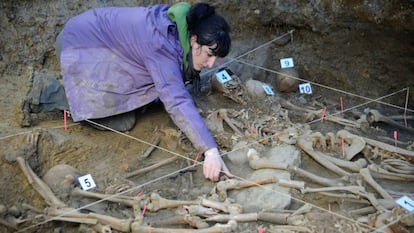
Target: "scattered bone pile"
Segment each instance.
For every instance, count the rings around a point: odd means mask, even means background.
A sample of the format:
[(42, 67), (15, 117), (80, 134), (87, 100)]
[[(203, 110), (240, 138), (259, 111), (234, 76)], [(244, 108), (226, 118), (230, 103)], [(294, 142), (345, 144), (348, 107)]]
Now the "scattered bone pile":
[[(414, 216), (395, 202), (402, 196), (414, 197), (414, 193), (393, 191), (382, 185), (377, 181), (405, 182), (412, 185), (414, 181), (414, 152), (408, 144), (406, 148), (399, 147), (356, 134), (362, 127), (369, 127), (370, 123), (379, 121), (392, 124), (398, 124), (396, 120), (382, 115), (376, 110), (371, 110), (356, 120), (343, 118), (341, 114), (324, 116), (323, 120), (335, 123), (341, 128), (337, 132), (321, 133), (312, 131), (307, 123), (293, 123), (289, 117), (289, 110), (302, 116), (306, 122), (322, 117), (323, 111), (309, 107), (296, 105), (289, 100), (274, 96), (264, 96), (257, 87), (257, 83), (245, 85), (234, 73), (231, 82), (224, 84), (213, 82), (212, 88), (236, 104), (234, 109), (222, 109), (212, 110), (206, 118), (207, 125), (213, 133), (223, 152), (235, 150), (242, 141), (246, 152), (241, 161), (249, 170), (271, 169), (289, 172), (295, 179), (284, 179), (273, 176), (257, 179), (226, 179), (219, 181), (211, 192), (192, 200), (173, 200), (165, 198), (155, 192), (136, 196), (126, 192), (134, 183), (124, 187), (107, 187), (113, 190), (103, 193), (81, 190), (76, 184), (76, 179), (80, 173), (73, 168), (59, 167), (59, 171), (66, 171), (60, 182), (48, 181), (47, 177), (55, 175), (53, 171), (42, 179), (38, 177), (23, 157), (9, 158), (10, 161), (15, 161), (31, 186), (41, 195), (48, 207), (44, 209), (38, 209), (28, 204), (23, 204), (21, 210), (0, 206), (0, 223), (12, 229), (17, 230), (47, 221), (59, 221), (79, 224), (80, 231), (91, 232), (173, 233), (178, 232), (197, 233), (242, 232), (241, 227), (243, 223), (259, 222), (267, 224), (265, 232), (323, 232), (315, 221), (333, 214), (329, 211), (321, 211), (320, 207), (305, 202), (297, 209), (265, 209), (254, 212), (245, 212), (243, 203), (238, 203), (229, 197), (229, 193), (255, 186), (263, 187), (273, 184), (289, 188), (297, 196), (304, 196), (317, 193), (332, 199), (354, 201), (360, 203), (362, 207), (348, 211), (344, 218), (339, 217), (335, 229), (339, 232), (410, 232), (414, 226)], [(333, 175), (328, 177), (311, 172), (299, 166), (271, 160), (261, 154), (268, 149), (283, 145), (293, 145)], [(133, 215), (124, 218), (96, 213), (87, 207), (80, 210), (66, 201), (71, 198), (90, 200), (90, 203), (99, 202), (115, 203), (132, 211)], [(148, 172), (180, 158), (176, 156), (152, 166), (127, 173), (122, 179), (126, 180), (141, 173)], [(260, 95), (267, 108), (253, 111), (244, 108)], [(36, 132), (29, 136), (28, 145), (35, 147), (40, 133)], [(154, 218), (164, 210), (170, 210), (175, 214)], [(410, 132), (414, 129), (400, 124), (401, 129)], [(142, 157), (147, 157), (153, 148), (149, 148)], [(159, 144), (159, 137), (154, 137), (154, 144)]]

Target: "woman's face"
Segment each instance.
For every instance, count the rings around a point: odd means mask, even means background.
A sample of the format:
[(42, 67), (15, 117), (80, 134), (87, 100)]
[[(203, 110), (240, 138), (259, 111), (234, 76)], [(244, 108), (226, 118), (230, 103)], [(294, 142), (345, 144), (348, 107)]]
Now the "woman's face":
[(192, 35), (190, 40), (191, 48), (193, 63), (193, 67), (196, 71), (200, 71), (204, 68), (212, 68), (217, 58), (217, 56), (213, 55), (212, 47), (213, 48), (215, 48), (215, 46), (210, 46), (202, 45), (198, 44), (196, 40), (198, 38), (194, 35)]

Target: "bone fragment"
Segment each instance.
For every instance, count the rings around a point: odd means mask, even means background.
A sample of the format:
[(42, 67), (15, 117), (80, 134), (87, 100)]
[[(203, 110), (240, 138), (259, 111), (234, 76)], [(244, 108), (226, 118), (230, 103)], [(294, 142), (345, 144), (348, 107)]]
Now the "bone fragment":
[(11, 223), (2, 218), (0, 218), (0, 224), (5, 226), (11, 229), (16, 230), (17, 230), (17, 228), (16, 224)]
[(237, 204), (233, 204), (226, 202), (219, 202), (203, 198), (200, 203), (201, 205), (215, 209), (220, 210), (226, 213), (235, 214), (239, 214), (243, 212), (243, 210), (242, 206), (236, 203)]
[(206, 207), (199, 205), (190, 205), (188, 206), (184, 206), (184, 209), (192, 216), (201, 216), (206, 217), (210, 216), (215, 215), (219, 212), (218, 211), (211, 208)]
[(170, 208), (175, 208), (180, 206), (189, 205), (195, 205), (200, 203), (200, 201), (198, 200), (180, 201), (182, 200), (171, 200), (163, 198), (158, 194), (156, 193), (152, 193), (150, 199), (151, 202), (147, 205), (147, 209), (150, 211), (157, 211), (161, 209)]
[(375, 122), (381, 122), (394, 126), (411, 133), (414, 133), (414, 129), (406, 126), (397, 122), (391, 118), (383, 115), (377, 110), (373, 109), (368, 112), (367, 117), (368, 122), (371, 124)]
[(31, 168), (21, 156), (20, 158), (20, 156), (15, 159), (18, 163), (21, 170), (22, 170), (26, 177), (28, 181), (32, 186), (43, 198), (47, 204), (53, 207), (60, 208), (64, 207), (67, 205), (64, 203), (56, 197), (48, 185), (35, 174)]
[(237, 127), (228, 116), (227, 114), (227, 110), (225, 109), (219, 109), (218, 112), (219, 115), (227, 124), (236, 134), (240, 135), (244, 135)]
[[(375, 213), (377, 210), (376, 208), (372, 206), (367, 206), (369, 207), (364, 207), (359, 209), (351, 210), (349, 212), (350, 215), (366, 215), (371, 213)], [(389, 210), (393, 209), (397, 205), (395, 201), (392, 199), (378, 199), (378, 203), (382, 206)]]
[(271, 233), (282, 233), (286, 232), (286, 233), (290, 232), (301, 233), (313, 233), (314, 231), (305, 226), (301, 226), (283, 225), (271, 225), (269, 229), (266, 230), (266, 232)]
[(306, 136), (301, 136), (299, 137), (297, 142), (298, 146), (314, 159), (316, 161), (333, 172), (341, 176), (349, 176), (350, 174), (351, 173), (347, 172), (330, 161), (321, 156), (322, 153), (318, 151), (315, 151), (312, 146), (312, 142), (310, 139), (311, 135), (304, 135)]
[(151, 146), (148, 147), (143, 153), (143, 154), (139, 156), (139, 160), (142, 160), (150, 156), (150, 155), (156, 147), (154, 146), (158, 146), (161, 140), (160, 135), (158, 134), (156, 134), (151, 141)]
[(233, 232), (236, 230), (237, 226), (237, 222), (232, 220), (225, 224), (220, 224), (218, 223), (211, 227), (203, 229), (185, 229), (163, 228), (154, 228), (150, 226), (145, 226), (141, 225), (138, 223), (133, 223), (131, 226), (131, 233), (149, 233), (147, 232), (156, 233), (228, 233)]
[(112, 231), (110, 227), (106, 225), (103, 225), (99, 223), (92, 226), (93, 231), (94, 230), (98, 233), (112, 233)]
[(70, 193), (74, 196), (84, 197), (91, 198), (99, 199), (125, 205), (126, 206), (131, 207), (134, 205), (134, 201), (135, 201), (133, 197), (129, 197), (118, 195), (115, 197), (114, 195), (102, 194), (92, 192), (88, 191), (84, 191), (78, 188), (76, 188)]
[(151, 226), (158, 227), (162, 226), (175, 225), (187, 225), (187, 224), (198, 229), (202, 229), (210, 227), (209, 226), (206, 222), (199, 217), (198, 216), (182, 215), (178, 215), (170, 218), (164, 219), (155, 223), (151, 224)]
[(140, 174), (148, 172), (165, 165), (175, 161), (179, 159), (181, 157), (179, 156), (175, 156), (170, 158), (169, 158), (165, 160), (159, 162), (147, 167), (133, 171), (129, 173), (125, 174), (125, 178), (129, 178)]
[(386, 220), (390, 218), (392, 213), (390, 212), (386, 212), (379, 214), (376, 218), (375, 223), (375, 227), (381, 230), (378, 232), (385, 233), (394, 233), (394, 231), (392, 231), (386, 222)]
[(393, 200), (393, 199), (379, 184), (375, 181), (371, 175), (369, 170), (367, 169), (369, 168), (364, 168), (360, 170), (360, 174), (364, 180), (374, 188), (384, 199), (388, 199)]

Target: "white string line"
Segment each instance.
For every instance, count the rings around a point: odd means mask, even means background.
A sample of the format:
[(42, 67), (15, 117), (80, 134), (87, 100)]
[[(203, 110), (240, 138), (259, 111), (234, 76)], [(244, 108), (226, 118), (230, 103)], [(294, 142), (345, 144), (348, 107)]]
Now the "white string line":
[[(376, 102), (385, 105), (407, 111), (414, 112), (414, 110), (408, 109), (407, 108), (408, 99), (406, 102), (406, 106), (405, 108), (400, 106), (380, 101), (375, 101), (374, 99), (349, 92), (338, 89), (314, 82), (303, 79), (286, 74), (270, 69), (260, 66), (244, 61), (240, 60), (236, 60), (237, 62), (250, 66), (263, 70), (273, 73), (279, 74), (298, 80), (311, 83), (317, 86), (318, 86), (341, 93), (349, 95), (367, 100), (371, 100), (372, 102)], [(401, 90), (407, 90), (407, 88), (405, 88)], [(408, 98), (408, 93), (407, 95), (407, 100)]]
[[(25, 131), (14, 134), (1, 137), (0, 136), (0, 140), (4, 140), (5, 139), (17, 136), (28, 134), (33, 132), (33, 130), (40, 129), (42, 128), (37, 127), (34, 128), (31, 128), (33, 129), (29, 131)], [(42, 129), (55, 129), (64, 128), (65, 126), (60, 125), (58, 126), (49, 127), (45, 127)], [(72, 126), (78, 125), (81, 123), (71, 123), (73, 124), (68, 124), (67, 126), (68, 128)]]
[[(88, 204), (73, 211), (79, 210), (93, 205), (125, 193), (133, 191), (139, 188), (175, 174), (193, 167), (195, 167), (205, 163), (197, 161), (185, 156), (153, 144), (151, 143), (124, 133), (100, 124), (96, 122), (89, 120), (85, 120), (90, 123), (101, 127), (116, 133), (137, 141), (154, 147), (164, 151), (181, 157), (194, 162), (194, 164), (184, 168), (163, 176), (155, 179), (144, 184), (133, 187), (117, 194), (112, 195), (104, 199)], [(301, 203), (308, 204), (315, 208), (323, 211), (327, 211), (328, 213), (347, 220), (355, 223), (361, 226), (365, 226), (366, 225), (357, 221), (337, 213), (335, 213), (313, 204), (294, 197), (290, 195), (279, 192), (275, 190), (270, 189), (270, 191), (279, 194), (287, 196)], [(42, 222), (28, 227), (23, 230), (25, 230), (44, 224), (53, 220), (52, 218)], [(244, 147), (233, 150), (226, 153), (222, 153), (221, 156), (223, 156), (241, 149), (246, 148), (254, 144), (255, 143), (251, 143)], [(246, 180), (241, 177), (236, 176), (234, 177), (244, 181), (249, 182), (263, 188), (268, 189), (262, 185), (257, 184), (251, 181)], [(63, 215), (55, 216), (54, 218), (65, 216), (65, 214), (61, 214)], [(368, 226), (368, 228), (373, 229), (372, 227)], [(271, 136), (267, 137), (270, 138)]]
[(406, 127), (407, 125), (407, 118), (406, 120), (407, 114), (407, 110), (409, 98), (409, 87), (407, 87), (406, 99), (405, 103), (404, 118)]
[[(367, 105), (373, 102), (379, 102), (379, 100), (384, 99), (399, 93), (404, 91), (407, 89), (405, 88), (404, 88), (400, 90), (378, 98), (370, 100), (370, 101), (359, 104), (349, 108), (343, 110), (345, 111), (342, 111), (345, 112), (361, 107), (365, 105)], [(332, 114), (328, 114), (325, 116), (333, 116), (341, 114), (342, 112), (340, 112), (340, 111)], [(310, 124), (320, 121), (321, 121), (321, 118), (311, 121), (307, 123)]]
[(186, 170), (189, 168), (193, 167), (196, 165), (192, 165), (175, 171), (146, 182), (144, 183), (128, 189), (126, 190), (112, 195), (101, 199), (97, 201), (93, 202), (90, 203), (80, 207), (66, 212), (60, 215), (54, 217), (48, 218), (48, 219), (36, 224), (27, 227), (16, 232), (23, 232), (25, 231), (41, 225), (45, 224), (54, 220), (60, 220), (57, 218), (65, 216), (69, 214), (73, 213), (102, 202), (109, 200), (112, 198), (117, 197), (123, 194), (134, 191), (138, 190), (138, 189), (163, 179)]
[[(196, 161), (184, 156), (179, 154), (160, 147), (156, 145), (152, 145), (151, 143), (146, 142), (142, 140), (123, 133), (109, 128), (103, 125), (98, 125), (100, 124), (90, 121), (88, 122), (95, 124), (112, 131), (128, 137), (138, 141), (145, 144), (150, 145), (154, 147), (165, 151), (169, 153), (177, 155), (186, 159), (188, 159), (196, 162), (198, 164), (196, 164), (177, 171), (185, 170), (192, 167), (203, 163)], [(258, 49), (268, 45), (269, 44), (281, 38), (288, 33), (285, 34), (270, 41), (258, 47), (257, 48), (243, 54), (230, 61), (223, 64), (222, 66), (224, 66), (231, 63), (237, 59), (242, 57)], [(348, 219), (347, 217), (337, 214), (338, 213), (328, 212), (330, 213), (352, 221), (356, 221), (352, 219)], [(316, 206), (315, 207), (325, 211), (327, 211), (326, 209)], [(118, 194), (119, 195), (124, 193), (124, 192), (128, 192), (131, 190), (127, 190)], [(303, 201), (299, 199), (296, 200), (302, 203), (307, 203)], [(158, 178), (154, 180), (154, 182), (158, 180), (158, 179), (162, 179), (163, 177), (162, 178)], [(116, 197), (117, 195), (114, 195), (107, 198), (113, 197)], [(306, 204), (309, 204), (313, 206), (315, 206), (313, 204), (309, 203)], [(290, 33), (294, 32), (293, 31), (293, 30), (289, 32)], [(94, 203), (89, 204), (93, 206)], [(209, 71), (205, 73), (208, 73), (212, 71)], [(239, 177), (237, 178), (241, 179), (243, 178)], [(282, 193), (278, 193), (282, 195), (284, 194)], [(290, 197), (294, 199), (293, 197), (289, 195)], [(225, 154), (221, 154), (223, 155), (227, 154), (226, 152)], [(139, 187), (141, 186), (137, 186), (135, 187)], [(175, 174), (175, 171), (174, 173), (171, 174)], [(165, 176), (168, 177), (169, 175)], [(145, 185), (147, 184), (142, 184)], [(276, 190), (271, 190), (274, 191)], [(103, 201), (105, 200), (100, 200)], [(362, 223), (357, 223), (360, 224)]]
[(201, 73), (200, 75), (205, 75), (217, 70), (228, 65), (249, 54), (257, 50), (267, 46), (280, 39), (289, 34), (292, 36), (294, 30), (291, 30), (286, 33), (271, 40), (262, 44), (255, 48), (244, 53), (233, 58), (229, 57), (225, 57), (230, 61), (225, 62), (217, 67)]

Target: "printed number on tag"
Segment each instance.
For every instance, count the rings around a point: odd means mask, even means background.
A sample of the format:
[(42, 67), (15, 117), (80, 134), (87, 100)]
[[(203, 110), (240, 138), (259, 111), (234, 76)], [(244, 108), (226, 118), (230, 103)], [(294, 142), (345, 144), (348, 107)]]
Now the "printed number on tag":
[(305, 94), (312, 94), (312, 88), (310, 83), (304, 83), (299, 85), (299, 89), (300, 93)]
[(266, 94), (269, 95), (273, 96), (274, 94), (273, 90), (267, 85), (264, 85), (262, 86)]
[(85, 190), (85, 191), (93, 188), (97, 186), (96, 185), (91, 175), (89, 174), (82, 176), (78, 178), (78, 180), (83, 190)]
[(400, 205), (400, 206), (404, 208), (408, 211), (410, 211), (408, 212), (414, 211), (414, 201), (408, 197), (407, 196), (403, 196), (397, 200), (396, 203)]
[(294, 67), (294, 63), (292, 58), (282, 58), (284, 59), (280, 59), (280, 62), (281, 68), (287, 68)]
[(223, 70), (221, 71), (217, 73), (216, 72), (216, 77), (219, 82), (223, 84), (231, 80), (232, 80), (232, 79), (229, 74), (228, 74), (226, 70)]

